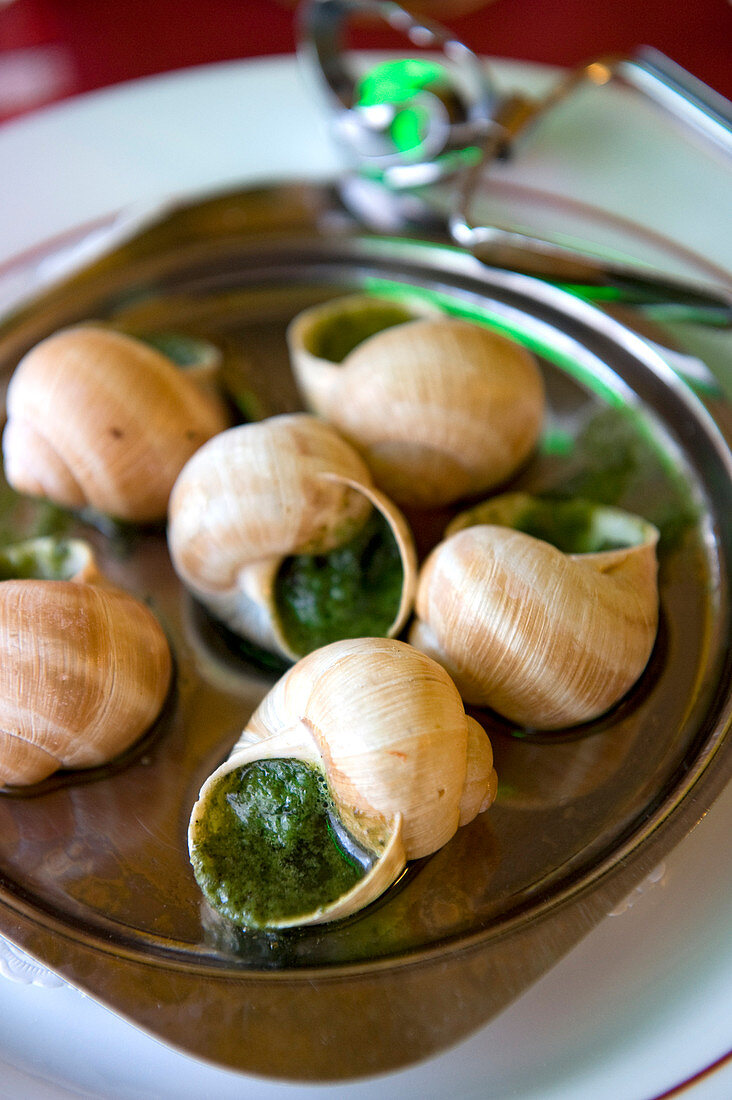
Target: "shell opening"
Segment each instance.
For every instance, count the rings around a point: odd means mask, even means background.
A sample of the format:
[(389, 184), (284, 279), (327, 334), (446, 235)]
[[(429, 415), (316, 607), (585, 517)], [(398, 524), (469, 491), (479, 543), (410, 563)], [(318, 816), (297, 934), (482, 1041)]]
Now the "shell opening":
[(458, 516), (423, 566), (416, 599), (417, 618), (409, 638), (439, 660), (453, 677), (463, 698), (474, 705), (487, 706), (521, 727), (545, 730), (574, 726), (600, 717), (625, 696), (643, 673), (655, 644), (659, 609), (656, 548), (659, 532), (653, 524), (622, 510), (590, 502), (541, 499), (518, 493), (499, 496)]
[(93, 557), (90, 547), (83, 540), (56, 538), (50, 536), (25, 540), (0, 549), (0, 581), (15, 579), (63, 580), (88, 579), (93, 566)]
[(577, 555), (605, 553), (642, 545), (654, 536), (654, 527), (640, 517), (622, 510), (582, 499), (554, 499), (534, 497), (523, 493), (507, 493), (481, 503), (457, 516), (447, 530), (448, 535), (478, 524), (506, 526), (551, 544), (565, 554)]
[[(366, 832), (358, 834), (339, 816), (321, 770), (299, 759), (277, 757), (249, 762), (223, 773), (207, 791), (205, 805), (193, 816), (190, 833), (190, 853), (196, 879), (211, 905), (234, 923), (249, 928), (283, 927), (311, 921), (352, 891), (369, 874), (382, 852), (365, 844)], [(384, 850), (386, 836), (378, 846)]]
[(355, 296), (351, 299), (339, 300), (337, 310), (329, 303), (308, 313), (308, 323), (302, 327), (302, 339), (305, 350), (319, 359), (334, 363), (341, 363), (353, 349), (370, 337), (384, 330), (414, 320), (414, 312), (407, 307), (396, 302)]
[(290, 556), (283, 560), (277, 573), (274, 588), (275, 605), (281, 631), (290, 649), (299, 656), (332, 642), (348, 636), (381, 636), (387, 634), (398, 615), (404, 584), (404, 569), (399, 547), (387, 518), (375, 507), (359, 529), (340, 546), (325, 553)]

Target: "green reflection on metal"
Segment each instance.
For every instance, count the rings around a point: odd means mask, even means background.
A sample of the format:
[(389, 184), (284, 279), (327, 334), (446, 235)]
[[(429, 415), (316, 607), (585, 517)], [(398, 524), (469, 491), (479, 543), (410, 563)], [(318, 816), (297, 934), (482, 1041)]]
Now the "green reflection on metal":
[(447, 314), (482, 324), (515, 340), (558, 367), (601, 399), (602, 405), (572, 439), (567, 432), (545, 433), (540, 446), (542, 454), (566, 457), (569, 465), (562, 469), (559, 483), (546, 485), (545, 491), (558, 498), (581, 497), (599, 503), (621, 507), (643, 516), (659, 529), (661, 553), (674, 548), (699, 519), (699, 505), (693, 498), (686, 480), (680, 455), (668, 450), (642, 411), (629, 404), (586, 365), (547, 338), (525, 332), (519, 320), (494, 315), (489, 308), (458, 300), (448, 294), (381, 278), (368, 278), (365, 285), (367, 290), (382, 298), (420, 297), (443, 310)]
[(402, 102), (410, 98), (414, 92), (431, 84), (446, 82), (448, 78), (445, 68), (438, 62), (427, 59), (404, 58), (384, 62), (375, 66), (360, 79), (358, 87), (358, 101), (363, 105), (369, 105), (394, 102)]
[(405, 104), (395, 112), (388, 132), (396, 149), (405, 152), (418, 148), (425, 139), (429, 126), (430, 112), (426, 105), (414, 101), (416, 96), (423, 91), (438, 93), (449, 91), (450, 81), (445, 68), (437, 62), (425, 59), (413, 59), (406, 58), (381, 63), (370, 70), (361, 79), (357, 87), (356, 100), (360, 107)]
[(617, 287), (586, 285), (588, 284), (565, 283), (557, 282), (556, 285), (563, 290), (590, 302), (598, 301), (617, 302), (626, 302), (628, 297), (626, 290), (621, 292)]
[(447, 294), (423, 288), (408, 286), (395, 281), (369, 277), (366, 281), (366, 290), (382, 297), (401, 297), (408, 293), (412, 297), (418, 296), (442, 309), (448, 314), (484, 325), (515, 340), (536, 354), (556, 364), (603, 399), (610, 406), (623, 407), (623, 399), (587, 366), (562, 349), (558, 349), (551, 341), (542, 339), (539, 335), (527, 333), (521, 325), (509, 318), (496, 315), (478, 305), (458, 300)]
[(550, 427), (544, 432), (540, 441), (540, 449), (542, 453), (549, 456), (562, 457), (566, 457), (572, 454), (574, 450), (575, 442), (571, 434), (566, 430), (556, 427)]
[[(464, 114), (460, 94), (448, 69), (438, 62), (424, 58), (402, 58), (378, 64), (361, 77), (356, 87), (355, 102), (359, 108), (392, 108), (384, 113), (384, 131), (395, 151), (414, 163), (424, 156), (432, 161), (442, 177), (458, 170), (479, 163), (483, 154), (478, 146), (470, 145), (460, 148), (447, 149), (447, 134), (442, 130)], [(383, 178), (382, 166), (370, 164), (367, 158), (359, 169), (364, 175), (377, 179)], [(443, 148), (434, 148), (434, 139), (442, 136)]]

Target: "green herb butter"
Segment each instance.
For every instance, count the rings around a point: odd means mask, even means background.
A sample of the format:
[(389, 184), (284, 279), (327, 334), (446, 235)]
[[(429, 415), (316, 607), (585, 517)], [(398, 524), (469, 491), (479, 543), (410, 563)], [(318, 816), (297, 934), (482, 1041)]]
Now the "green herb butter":
[(28, 540), (0, 548), (0, 580), (21, 579), (52, 579), (65, 580), (70, 578), (80, 566), (79, 553), (74, 544), (67, 540), (49, 537)]
[(315, 325), (308, 338), (308, 346), (312, 354), (334, 363), (341, 363), (352, 350), (367, 339), (389, 328), (414, 320), (414, 315), (409, 309), (396, 303), (373, 301), (367, 308), (343, 309), (334, 316), (328, 315)]
[(551, 544), (566, 554), (591, 554), (626, 548), (643, 544), (650, 527), (642, 518), (619, 509), (586, 500), (570, 500), (533, 497), (523, 493), (509, 494), (484, 502), (461, 514), (451, 529), (455, 531), (479, 524), (494, 524), (506, 526)]
[(330, 642), (349, 637), (385, 636), (395, 618), (400, 604), (403, 579), (403, 568), (398, 548), (385, 518), (375, 508), (368, 521), (348, 543), (326, 554), (296, 556), (285, 559), (278, 573), (275, 588), (275, 604), (283, 633), (294, 652), (303, 655)]
[(368, 858), (360, 849), (342, 844), (334, 808), (324, 776), (313, 766), (291, 759), (271, 759), (245, 765), (220, 777), (207, 801), (205, 812), (193, 829), (191, 857), (197, 881), (213, 906), (235, 923), (252, 928), (265, 928), (280, 920), (307, 914), (337, 899), (353, 887), (368, 871)]
[(603, 511), (595, 504), (582, 500), (570, 501), (542, 501), (528, 506), (512, 523), (517, 530), (550, 543), (565, 553), (572, 554), (595, 553), (623, 548), (642, 542), (641, 526), (631, 517), (621, 525), (616, 518), (614, 524), (604, 521)]

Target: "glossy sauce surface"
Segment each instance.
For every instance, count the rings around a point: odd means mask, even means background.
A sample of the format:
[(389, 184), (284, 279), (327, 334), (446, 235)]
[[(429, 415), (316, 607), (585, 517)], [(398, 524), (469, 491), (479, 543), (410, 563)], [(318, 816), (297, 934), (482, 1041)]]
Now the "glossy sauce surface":
[(294, 651), (302, 655), (328, 643), (348, 637), (386, 635), (397, 614), (401, 597), (403, 570), (398, 548), (384, 517), (375, 509), (363, 528), (344, 545), (326, 554), (296, 556), (285, 559), (278, 573), (275, 590), (278, 614), (285, 635)]
[(205, 817), (199, 821), (193, 837), (192, 860), (197, 880), (212, 905), (236, 924), (254, 928), (266, 927), (280, 919), (309, 913), (338, 898), (356, 884), (367, 870), (341, 846), (332, 820), (335, 813), (324, 776), (312, 766), (291, 759), (271, 759), (245, 765), (222, 776), (207, 802)]

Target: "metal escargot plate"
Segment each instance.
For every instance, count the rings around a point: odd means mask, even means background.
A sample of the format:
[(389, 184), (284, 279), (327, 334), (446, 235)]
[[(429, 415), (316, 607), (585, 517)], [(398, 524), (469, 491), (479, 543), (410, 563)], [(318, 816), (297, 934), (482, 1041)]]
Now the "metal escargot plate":
[[(644, 515), (660, 528), (661, 629), (651, 661), (639, 684), (611, 715), (568, 733), (531, 737), (484, 713), (500, 780), (498, 802), (435, 855), (418, 863), (373, 907), (339, 924), (276, 934), (232, 933), (207, 912), (187, 861), (186, 827), (201, 782), (228, 753), (243, 724), (277, 675), (239, 653), (182, 591), (169, 563), (164, 530), (103, 530), (2, 488), (4, 540), (57, 529), (89, 538), (110, 578), (149, 602), (169, 635), (176, 662), (176, 685), (160, 721), (127, 757), (95, 772), (57, 775), (30, 793), (0, 792), (0, 932), (60, 975), (163, 1040), (194, 1055), (236, 1069), (291, 1079), (337, 1079), (395, 1069), (440, 1050), (486, 1022), (552, 965), (641, 881), (700, 818), (732, 774), (730, 742), (730, 460), (727, 442), (702, 403), (643, 340), (595, 308), (551, 286), (491, 268), (439, 241), (363, 235), (327, 187), (291, 185), (217, 195), (174, 208), (109, 252), (15, 311), (0, 327), (0, 368), (5, 383), (23, 351), (60, 326), (92, 317), (147, 330), (177, 331), (213, 340), (224, 348), (226, 380), (241, 406), (258, 416), (299, 408), (284, 341), (285, 325), (305, 305), (353, 290), (423, 296), (450, 312), (508, 332), (538, 354), (546, 382), (549, 408), (540, 448), (513, 485), (535, 491), (557, 490), (614, 503)], [(422, 552), (436, 540), (446, 516), (410, 516)]]

